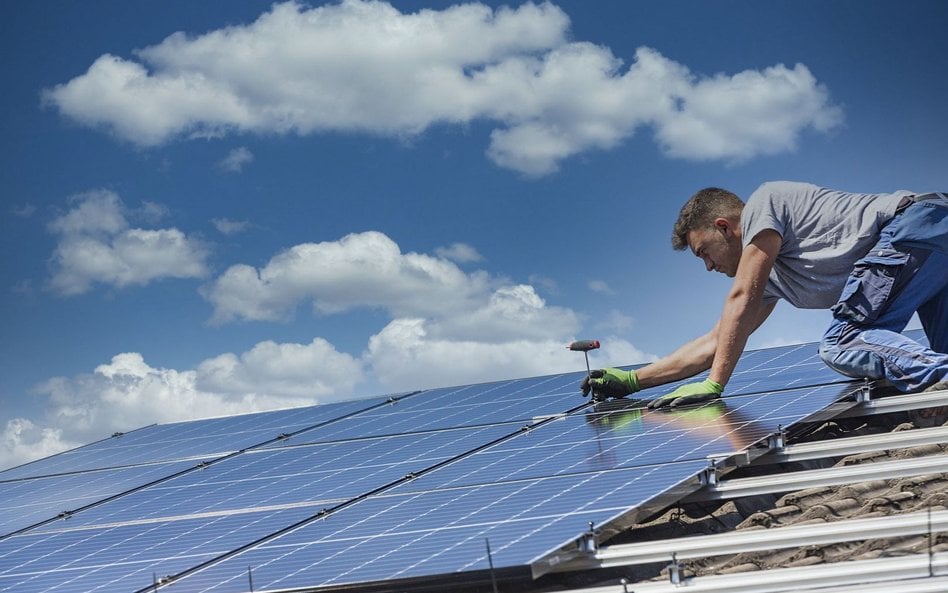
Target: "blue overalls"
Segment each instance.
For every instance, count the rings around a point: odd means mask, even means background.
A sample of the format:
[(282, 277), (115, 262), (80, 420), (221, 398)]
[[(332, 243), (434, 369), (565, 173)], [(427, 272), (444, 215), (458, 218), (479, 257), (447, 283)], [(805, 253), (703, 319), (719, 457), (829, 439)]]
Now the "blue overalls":
[[(896, 214), (882, 229), (878, 242), (867, 255), (855, 264), (838, 302), (832, 309), (834, 319), (819, 345), (821, 358), (832, 368), (845, 375), (858, 378), (887, 379), (901, 392), (912, 392), (948, 380), (948, 193), (933, 193), (907, 198), (900, 206)], [(930, 343), (928, 348), (900, 334), (916, 311)]]

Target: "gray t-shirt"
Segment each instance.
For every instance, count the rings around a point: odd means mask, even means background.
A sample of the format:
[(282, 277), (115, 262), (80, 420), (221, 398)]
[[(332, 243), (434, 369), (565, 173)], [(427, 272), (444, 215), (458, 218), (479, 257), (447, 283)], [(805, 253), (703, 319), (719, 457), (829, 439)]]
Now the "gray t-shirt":
[(781, 181), (762, 184), (748, 199), (741, 217), (742, 241), (745, 247), (762, 230), (773, 229), (782, 236), (782, 244), (764, 292), (765, 303), (782, 298), (798, 308), (819, 309), (829, 308), (836, 303), (855, 262), (866, 254), (877, 241), (882, 226), (892, 218), (901, 199), (912, 192), (900, 191), (889, 194), (863, 194), (842, 192), (819, 187), (811, 184)]

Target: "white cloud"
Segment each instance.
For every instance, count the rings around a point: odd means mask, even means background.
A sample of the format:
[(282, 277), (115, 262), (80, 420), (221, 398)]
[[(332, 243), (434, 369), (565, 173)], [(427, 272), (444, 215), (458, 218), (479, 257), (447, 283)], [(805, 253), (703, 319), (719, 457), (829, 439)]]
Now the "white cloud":
[(657, 136), (665, 151), (671, 156), (701, 160), (721, 158), (743, 160), (761, 154), (773, 154), (795, 149), (799, 133), (808, 127), (824, 133), (835, 127), (842, 119), (841, 109), (828, 105), (828, 93), (803, 64), (797, 64), (793, 69), (780, 65), (757, 71), (745, 71), (730, 77), (721, 75), (697, 81), (681, 94), (682, 107), (660, 118)]
[(245, 147), (238, 147), (230, 151), (218, 164), (219, 168), (225, 171), (238, 173), (242, 171), (244, 166), (253, 162), (254, 156), (252, 152)]
[(337, 313), (357, 307), (382, 307), (397, 316), (438, 315), (475, 308), (488, 294), (488, 277), (482, 272), (466, 274), (450, 261), (422, 254), (401, 252), (398, 245), (379, 231), (347, 235), (339, 241), (301, 244), (275, 256), (261, 269), (242, 264), (231, 267), (203, 292), (215, 308), (214, 321), (221, 322), (237, 319), (260, 320), (288, 319), (300, 302), (309, 301), (322, 314)]
[(422, 319), (401, 318), (393, 321), (370, 339), (366, 360), (380, 384), (393, 391), (475, 383), (492, 380), (540, 375), (559, 371), (574, 370), (576, 361), (565, 348), (566, 341), (553, 339), (511, 339), (498, 343), (429, 336), (429, 323)]
[(240, 233), (246, 230), (250, 227), (250, 223), (247, 221), (237, 221), (221, 218), (216, 218), (211, 220), (216, 229), (224, 235), (231, 235)]
[[(318, 314), (328, 315), (366, 306), (389, 313), (391, 322), (370, 338), (362, 362), (378, 384), (391, 390), (558, 372), (576, 365), (565, 347), (581, 327), (578, 315), (571, 309), (548, 305), (531, 285), (510, 283), (481, 272), (466, 273), (445, 258), (415, 253), (402, 253), (398, 245), (381, 232), (350, 234), (338, 241), (298, 245), (274, 257), (261, 269), (242, 264), (231, 267), (203, 291), (214, 307), (214, 321), (225, 322), (237, 319), (269, 320), (288, 319), (302, 303), (311, 303)], [(612, 355), (625, 364), (646, 360), (648, 356), (621, 339), (613, 339)], [(615, 313), (613, 331), (625, 329), (632, 320)]]
[(107, 54), (97, 59), (84, 74), (44, 92), (44, 100), (75, 121), (111, 130), (115, 135), (145, 147), (183, 136), (220, 136), (230, 133), (273, 133), (368, 132), (399, 137), (418, 134), (437, 124), (467, 124), (481, 119), (495, 125), (486, 154), (496, 163), (534, 177), (552, 173), (565, 158), (588, 151), (611, 149), (643, 127), (651, 128), (664, 152), (673, 158), (738, 160), (793, 149), (803, 130), (828, 131), (841, 121), (841, 110), (830, 103), (829, 93), (802, 64), (701, 77), (650, 48), (640, 48), (628, 69), (607, 47), (568, 40), (569, 17), (550, 3), (492, 10), (478, 3), (404, 14), (385, 2), (349, 0), (311, 9), (293, 1), (277, 4), (251, 24), (223, 28), (196, 37), (177, 32), (158, 44), (136, 51), (137, 61)]
[(482, 295), (483, 301), (480, 306), (469, 310), (459, 311), (435, 319), (429, 324), (428, 333), (437, 338), (472, 340), (487, 344), (494, 344), (522, 340), (533, 340), (540, 341), (568, 336), (578, 330), (579, 322), (574, 312), (565, 308), (548, 306), (537, 294), (532, 286), (527, 285), (501, 286), (491, 293)]
[(455, 243), (447, 247), (440, 247), (435, 250), (436, 255), (444, 259), (450, 260), (459, 263), (470, 263), (483, 261), (481, 254), (473, 247), (467, 244), (461, 243)]
[[(60, 239), (51, 259), (52, 274), (51, 285), (58, 292), (69, 295), (87, 292), (95, 282), (122, 287), (130, 285), (144, 285), (161, 278), (202, 278), (207, 272), (205, 261), (208, 252), (201, 242), (187, 236), (176, 228), (156, 229), (130, 228), (123, 211), (124, 205), (115, 193), (101, 189), (73, 197), (73, 208), (50, 223), (49, 228)], [(159, 216), (163, 210), (155, 205), (145, 204), (142, 213), (148, 217)]]
[(337, 351), (324, 340), (316, 339), (309, 344), (282, 344), (266, 341), (239, 355), (226, 353), (204, 361), (192, 370), (157, 368), (147, 364), (140, 352), (119, 353), (108, 363), (100, 365), (91, 373), (50, 379), (37, 387), (36, 392), (47, 399), (46, 419), (42, 422), (21, 418), (10, 419), (0, 436), (0, 469), (91, 442), (118, 431), (126, 431), (153, 423), (163, 423), (316, 404), (352, 397), (354, 385), (361, 380), (362, 362)]
[[(585, 358), (565, 348), (573, 339), (558, 338), (553, 332), (546, 338), (522, 339), (511, 338), (498, 343), (433, 336), (429, 323), (421, 319), (396, 319), (371, 338), (364, 360), (380, 384), (393, 391), (456, 385), (585, 370)], [(655, 355), (645, 353), (621, 338), (610, 337), (602, 341), (603, 349), (590, 352), (590, 363), (593, 368), (634, 364), (657, 360)]]
[(292, 397), (312, 401), (334, 399), (351, 395), (355, 386), (361, 379), (362, 372), (361, 363), (350, 355), (336, 351), (332, 345), (318, 337), (309, 344), (279, 344), (272, 341), (261, 342), (240, 356), (228, 353), (204, 361), (197, 368), (196, 386), (203, 391), (239, 396), (246, 394), (277, 394), (282, 397)]
[(15, 418), (8, 421), (3, 431), (0, 435), (0, 469), (18, 465), (30, 460), (48, 456), (79, 445), (84, 443), (80, 441), (71, 443), (62, 439), (61, 430), (53, 428), (38, 426), (28, 419), (20, 418)]

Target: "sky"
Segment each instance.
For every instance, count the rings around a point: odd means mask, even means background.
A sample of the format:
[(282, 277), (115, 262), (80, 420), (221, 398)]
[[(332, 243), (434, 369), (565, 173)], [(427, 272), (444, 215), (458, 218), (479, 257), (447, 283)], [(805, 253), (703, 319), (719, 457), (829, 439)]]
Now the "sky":
[[(670, 248), (671, 227), (684, 200), (704, 186), (724, 187), (745, 198), (765, 180), (795, 180), (860, 193), (948, 189), (948, 5), (941, 1), (788, 1), (579, 0), (517, 4), (426, 1), (261, 2), (248, 0), (68, 2), (9, 0), (0, 23), (2, 139), (0, 241), (0, 469), (145, 425), (585, 369), (582, 356), (565, 348), (574, 339), (600, 339), (602, 348), (590, 354), (593, 366), (640, 364), (669, 353), (714, 326), (729, 286), (727, 277), (706, 273), (699, 258)], [(798, 311), (782, 302), (747, 345), (754, 348), (818, 340), (830, 316), (824, 311)]]

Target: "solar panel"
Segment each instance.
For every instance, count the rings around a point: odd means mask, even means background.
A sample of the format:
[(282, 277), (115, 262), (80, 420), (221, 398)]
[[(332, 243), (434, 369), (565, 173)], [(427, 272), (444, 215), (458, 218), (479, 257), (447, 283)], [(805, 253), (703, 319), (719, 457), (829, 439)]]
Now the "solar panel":
[(490, 539), (495, 567), (526, 565), (531, 559), (548, 551), (549, 542), (572, 541), (588, 529), (588, 522), (604, 521), (643, 501), (641, 492), (660, 493), (699, 473), (707, 463), (697, 462), (507, 482), (420, 492), (398, 492), (370, 498), (295, 532), (203, 570), (182, 581), (190, 591), (244, 591), (247, 566), (253, 566), (253, 580), (263, 590), (407, 578), (458, 571), (487, 570), (485, 540)]
[(582, 398), (578, 397), (582, 374), (571, 373), (558, 375), (428, 390), (389, 406), (382, 406), (322, 428), (273, 445), (331, 441), (399, 433), (501, 423), (530, 423), (534, 418), (560, 414), (583, 403)]
[(194, 461), (151, 464), (147, 465), (11, 481), (0, 485), (0, 535), (8, 534), (106, 498), (133, 488), (177, 473), (194, 465)]
[(558, 549), (549, 542), (562, 544), (579, 538), (590, 523), (607, 523), (674, 488), (698, 489), (697, 476), (709, 467), (708, 457), (737, 452), (845, 395), (839, 385), (736, 398), (689, 410), (661, 411), (633, 408), (617, 412), (578, 414), (541, 425), (382, 494), (268, 542), (249, 552), (207, 568), (184, 581), (196, 591), (240, 591), (247, 566), (253, 566), (253, 579), (262, 589), (305, 586), (354, 585), (367, 582), (487, 569), (484, 541), (490, 538), (495, 568), (531, 565)]
[[(140, 520), (164, 517), (240, 511), (255, 508), (305, 504), (319, 509), (354, 497), (401, 478), (410, 473), (441, 462), (511, 432), (510, 426), (499, 425), (345, 441), (324, 444), (252, 451), (124, 497), (111, 503), (77, 514), (68, 521), (70, 527), (106, 524), (132, 517)], [(55, 523), (36, 531), (53, 531), (60, 528)]]
[[(833, 403), (853, 389), (852, 381), (824, 369), (812, 344), (745, 353), (723, 400), (693, 409), (651, 411), (632, 401), (603, 412), (577, 395), (582, 372), (430, 390), (410, 395), (146, 428), (0, 474), (0, 509), (31, 508), (25, 519), (9, 522), (10, 532), (27, 523), (33, 528), (0, 539), (0, 591), (154, 591), (156, 576), (171, 575), (187, 591), (246, 591), (249, 566), (258, 590), (359, 585), (384, 580), (442, 578), (485, 571), (491, 562), (498, 570), (529, 571), (556, 558), (593, 525), (619, 525), (648, 506), (671, 501), (697, 488), (709, 460), (739, 453)], [(50, 496), (28, 507), (29, 490), (72, 482), (87, 484), (74, 499)], [(66, 519), (39, 524), (28, 522), (67, 503), (81, 506), (110, 495), (106, 503), (91, 505)], [(653, 398), (674, 386), (642, 393)]]
[(128, 433), (117, 433), (113, 437), (34, 462), (0, 472), (0, 481), (26, 477), (42, 476), (187, 458), (205, 458), (223, 455), (273, 439), (283, 433), (289, 433), (351, 414), (387, 402), (389, 397), (366, 399), (308, 407), (145, 427)]
[(212, 558), (271, 532), (274, 525), (289, 525), (312, 513), (312, 508), (263, 509), (247, 512), (205, 516), (171, 517), (160, 520), (130, 520), (120, 523), (63, 529), (51, 532), (36, 533), (32, 532), (8, 539), (0, 543), (0, 591), (41, 592), (130, 591), (152, 582), (154, 571), (159, 567), (181, 570)]

